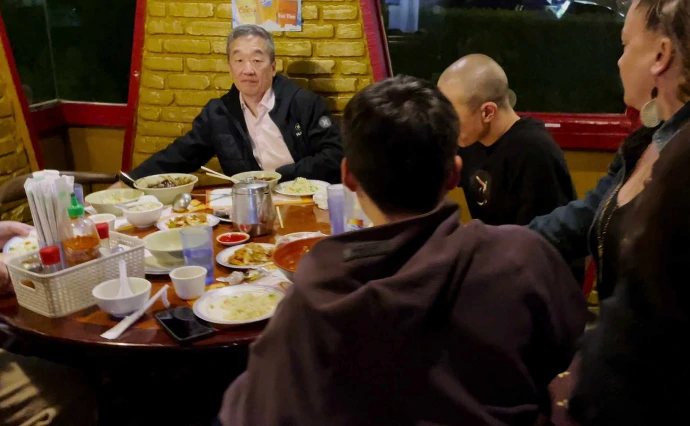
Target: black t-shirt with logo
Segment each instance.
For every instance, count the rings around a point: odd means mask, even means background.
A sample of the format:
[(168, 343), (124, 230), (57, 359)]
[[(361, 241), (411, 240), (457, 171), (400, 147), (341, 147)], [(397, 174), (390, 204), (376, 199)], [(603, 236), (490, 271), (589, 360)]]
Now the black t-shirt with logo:
[(576, 198), (575, 190), (562, 151), (556, 144), (542, 122), (531, 118), (521, 118), (493, 145), (486, 147), (480, 143), (476, 143), (466, 148), (460, 148), (458, 152), (463, 161), (462, 178), (461, 185), (464, 191), (472, 218), (493, 225), (513, 224), (520, 225), (528, 224), (534, 217), (546, 214)]

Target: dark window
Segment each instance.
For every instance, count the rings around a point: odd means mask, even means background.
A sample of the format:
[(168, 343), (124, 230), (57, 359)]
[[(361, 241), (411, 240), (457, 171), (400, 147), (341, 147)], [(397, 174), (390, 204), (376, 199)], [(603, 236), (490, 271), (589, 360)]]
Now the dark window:
[(460, 57), (472, 53), (482, 53), (490, 56), (503, 66), (509, 78), (510, 85), (517, 95), (516, 109), (520, 111), (586, 113), (622, 113), (624, 109), (622, 89), (617, 68), (617, 61), (622, 51), (620, 36), (628, 0), (600, 0), (598, 4), (591, 2), (552, 0), (381, 0), (394, 74), (407, 74), (436, 81), (445, 68)]
[(21, 79), (33, 104), (55, 99), (78, 101), (123, 103), (127, 102), (136, 0), (0, 0), (0, 6)]

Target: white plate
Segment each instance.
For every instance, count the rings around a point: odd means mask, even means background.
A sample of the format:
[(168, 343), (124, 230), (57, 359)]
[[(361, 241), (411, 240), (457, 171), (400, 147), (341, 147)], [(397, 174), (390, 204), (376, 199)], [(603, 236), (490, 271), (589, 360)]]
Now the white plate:
[[(197, 214), (205, 214), (203, 213), (185, 213), (187, 214), (172, 215), (165, 217), (161, 218), (156, 225), (158, 229), (163, 230), (169, 230), (167, 223), (169, 220), (175, 217), (192, 215)], [(211, 214), (206, 214), (207, 220), (207, 224), (203, 225), (197, 225), (200, 226), (208, 226), (215, 227), (220, 222), (219, 218)], [(182, 228), (174, 228), (177, 229), (184, 229)]]
[(210, 200), (208, 204), (210, 208), (228, 208), (232, 206), (232, 188), (222, 188), (220, 189), (212, 190), (209, 195)]
[(298, 197), (307, 196), (312, 196), (331, 185), (327, 182), (315, 180), (310, 180), (310, 183), (318, 187), (315, 191), (297, 194), (291, 191), (284, 189), (295, 181), (284, 182), (276, 186), (275, 192), (279, 194), (291, 196), (300, 196)]
[[(16, 236), (7, 241), (2, 250), (3, 254), (8, 255), (19, 255), (39, 250), (38, 242), (35, 231), (31, 231), (28, 237), (22, 237)], [(32, 249), (28, 250), (23, 248), (17, 248), (24, 245), (27, 241), (32, 243)]]
[(250, 319), (237, 321), (230, 321), (222, 319), (211, 306), (213, 302), (225, 297), (236, 295), (243, 293), (253, 293), (274, 294), (278, 299), (279, 304), (286, 294), (277, 288), (266, 286), (247, 284), (242, 284), (223, 288), (207, 292), (195, 302), (193, 309), (195, 315), (203, 320), (216, 325), (225, 326), (241, 325), (265, 320), (273, 316), (275, 309), (262, 316)]
[[(232, 247), (231, 247), (220, 252), (216, 257), (216, 261), (220, 264), (229, 268), (236, 269), (254, 269), (265, 266), (269, 265), (273, 262), (268, 262), (263, 264), (259, 264), (246, 266), (231, 265), (226, 259), (227, 259), (238, 250), (246, 246), (248, 244), (244, 244)], [(272, 244), (260, 243), (255, 243), (265, 248), (275, 250), (276, 246)]]

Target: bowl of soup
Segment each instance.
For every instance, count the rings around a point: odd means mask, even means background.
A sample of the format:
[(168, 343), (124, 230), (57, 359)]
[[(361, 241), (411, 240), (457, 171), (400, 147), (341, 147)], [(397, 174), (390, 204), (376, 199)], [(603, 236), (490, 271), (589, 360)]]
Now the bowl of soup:
[(198, 179), (195, 175), (176, 173), (168, 173), (166, 174), (153, 175), (136, 180), (134, 184), (135, 188), (142, 191), (147, 195), (155, 196), (158, 200), (165, 205), (171, 204), (176, 196), (183, 193), (191, 193)]
[(256, 181), (261, 181), (268, 182), (271, 192), (279, 182), (282, 177), (282, 175), (276, 172), (270, 171), (252, 171), (250, 172), (245, 172), (234, 175), (230, 177), (232, 182), (236, 184), (248, 178), (252, 178)]
[(301, 259), (313, 248), (315, 244), (325, 238), (325, 236), (320, 237), (316, 237), (296, 240), (280, 246), (275, 249), (272, 258), (273, 263), (277, 266), (279, 270), (285, 274), (288, 279), (292, 281), (295, 272)]
[(163, 207), (164, 207), (162, 203), (157, 201), (146, 201), (127, 208), (123, 209), (124, 216), (127, 221), (136, 227), (142, 229), (151, 227), (156, 224), (162, 213)]
[(100, 191), (90, 194), (85, 197), (85, 202), (92, 205), (97, 212), (103, 214), (108, 213), (119, 217), (122, 213), (120, 209), (115, 206), (118, 204), (136, 201), (143, 195), (143, 191), (127, 188), (125, 189), (116, 189)]

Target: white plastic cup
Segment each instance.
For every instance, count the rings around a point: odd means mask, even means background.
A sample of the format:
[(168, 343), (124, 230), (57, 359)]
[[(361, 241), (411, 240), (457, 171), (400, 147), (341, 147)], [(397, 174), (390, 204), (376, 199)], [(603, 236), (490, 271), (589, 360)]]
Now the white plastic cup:
[(180, 299), (187, 300), (197, 299), (203, 295), (206, 285), (206, 278), (207, 272), (206, 268), (199, 266), (185, 266), (174, 269), (170, 274), (171, 279), (176, 293)]

